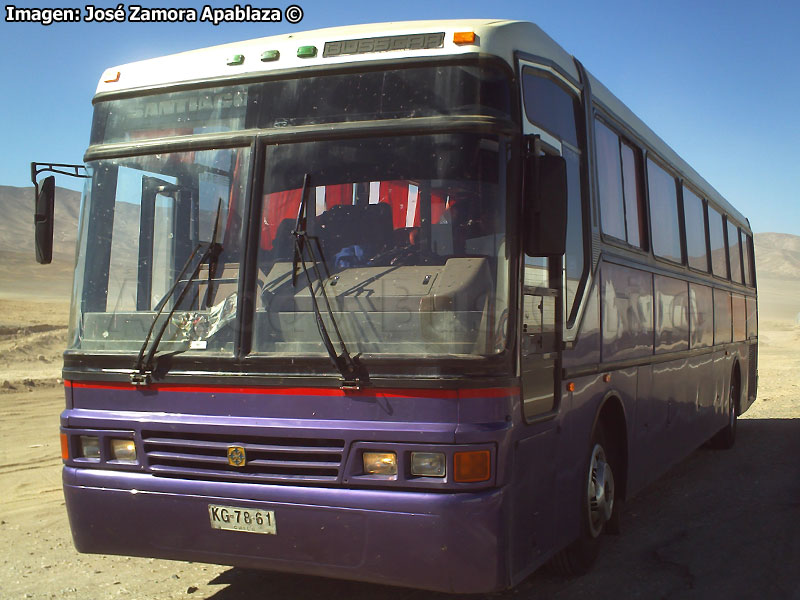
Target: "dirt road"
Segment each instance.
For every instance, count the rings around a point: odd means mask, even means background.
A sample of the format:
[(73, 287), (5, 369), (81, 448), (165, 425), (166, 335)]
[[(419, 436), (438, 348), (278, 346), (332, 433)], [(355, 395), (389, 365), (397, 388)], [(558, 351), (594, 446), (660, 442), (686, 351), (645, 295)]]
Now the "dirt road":
[[(698, 450), (627, 505), (622, 536), (607, 536), (602, 556), (592, 574), (569, 581), (537, 573), (515, 589), (490, 598), (538, 599), (635, 598), (786, 598), (800, 600), (800, 355), (796, 355), (800, 328), (786, 321), (762, 324), (759, 400), (740, 422), (738, 443), (732, 451)], [(63, 404), (63, 391), (56, 385), (48, 334), (38, 347), (33, 339), (63, 326), (64, 312), (54, 307), (43, 321), (15, 328), (5, 324), (0, 334), (3, 356), (19, 351), (13, 372), (18, 376), (0, 395), (0, 598), (38, 598), (91, 599), (114, 598), (294, 599), (413, 600), (448, 598), (453, 596), (380, 586), (242, 570), (218, 566), (145, 559), (77, 554), (72, 546), (60, 485), (58, 416)], [(28, 372), (18, 366), (23, 356), (28, 362)], [(14, 307), (4, 306), (6, 317)]]

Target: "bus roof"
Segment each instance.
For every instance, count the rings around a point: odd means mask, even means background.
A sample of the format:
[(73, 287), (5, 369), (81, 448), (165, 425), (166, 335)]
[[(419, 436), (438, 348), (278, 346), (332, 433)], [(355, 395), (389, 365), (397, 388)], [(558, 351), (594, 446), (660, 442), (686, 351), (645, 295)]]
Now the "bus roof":
[[(550, 61), (576, 82), (581, 79), (574, 58), (535, 24), (521, 21), (482, 19), (394, 22), (327, 28), (273, 36), (205, 48), (113, 67), (103, 73), (95, 93), (105, 96), (116, 92), (153, 89), (179, 84), (284, 73), (300, 69), (386, 60), (395, 60), (480, 53), (500, 57), (513, 67), (517, 50)], [(687, 180), (691, 181), (705, 196), (749, 231), (749, 221), (597, 79), (588, 74), (594, 98)], [(459, 32), (475, 32), (473, 43), (455, 41), (454, 35)], [(300, 47), (314, 46), (313, 54), (308, 50), (301, 55)], [(347, 41), (347, 46), (335, 44)]]
[[(195, 50), (113, 67), (104, 71), (97, 88), (97, 94), (230, 77), (266, 75), (310, 67), (317, 67), (373, 61), (470, 54), (478, 52), (499, 56), (513, 66), (515, 49), (524, 48), (526, 52), (557, 58), (558, 64), (565, 65), (576, 80), (578, 75), (570, 55), (532, 23), (498, 20), (465, 20), (409, 21), (327, 28), (266, 37)], [(345, 40), (373, 41), (377, 38), (391, 38), (398, 49), (372, 48), (363, 45), (359, 50), (325, 56), (325, 44)], [(475, 32), (475, 43), (455, 43), (455, 32)], [(440, 43), (421, 48), (425, 43), (421, 36), (444, 33)], [(298, 57), (298, 48), (312, 45), (318, 50), (314, 56)], [(280, 54), (276, 60), (262, 61), (262, 54), (276, 49)], [(242, 55), (241, 64), (228, 64), (235, 55)]]

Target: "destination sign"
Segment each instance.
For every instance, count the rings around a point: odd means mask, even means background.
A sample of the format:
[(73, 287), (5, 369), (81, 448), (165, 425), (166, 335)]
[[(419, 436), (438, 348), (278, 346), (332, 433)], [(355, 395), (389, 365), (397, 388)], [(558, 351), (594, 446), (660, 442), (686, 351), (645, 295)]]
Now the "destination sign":
[(329, 57), (403, 50), (413, 50), (443, 48), (444, 32), (436, 33), (415, 34), (379, 37), (326, 42), (323, 51), (323, 57)]
[(129, 140), (172, 135), (239, 130), (244, 129), (249, 97), (249, 88), (245, 86), (233, 86), (228, 88), (193, 90), (101, 102), (96, 105), (91, 139), (93, 144), (98, 143), (124, 142)]

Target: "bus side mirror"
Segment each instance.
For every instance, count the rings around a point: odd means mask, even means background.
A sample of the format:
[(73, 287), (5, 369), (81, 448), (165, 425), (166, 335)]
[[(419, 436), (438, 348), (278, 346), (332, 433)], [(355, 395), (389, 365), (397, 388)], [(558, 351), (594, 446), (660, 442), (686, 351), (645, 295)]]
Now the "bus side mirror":
[(566, 161), (562, 156), (542, 155), (534, 158), (528, 165), (528, 171), (525, 175), (526, 182), (524, 216), (524, 246), (526, 254), (533, 257), (550, 256), (562, 256), (566, 249), (567, 207), (567, 182)]
[(55, 176), (49, 176), (44, 179), (39, 187), (35, 202), (34, 226), (35, 230), (35, 249), (37, 262), (41, 264), (49, 264), (52, 260), (52, 256), (54, 221)]

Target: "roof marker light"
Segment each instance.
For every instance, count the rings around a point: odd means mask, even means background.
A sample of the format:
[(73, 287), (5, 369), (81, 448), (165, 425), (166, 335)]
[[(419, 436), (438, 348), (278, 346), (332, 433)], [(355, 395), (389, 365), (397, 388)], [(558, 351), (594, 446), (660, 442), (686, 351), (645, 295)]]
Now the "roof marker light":
[(314, 46), (299, 46), (297, 52), (297, 57), (302, 58), (311, 58), (317, 56), (317, 48)]
[(118, 71), (116, 74), (115, 78), (104, 80), (104, 83), (114, 83), (119, 81), (121, 73)]
[(280, 52), (277, 50), (267, 50), (261, 54), (261, 62), (269, 62), (278, 60), (280, 56)]
[(244, 63), (245, 58), (243, 54), (236, 54), (231, 57), (227, 59), (227, 65), (231, 66), (235, 66), (240, 65)]
[(477, 37), (474, 32), (455, 32), (453, 36), (453, 42), (456, 44), (476, 44)]

